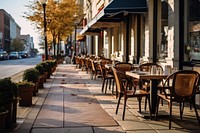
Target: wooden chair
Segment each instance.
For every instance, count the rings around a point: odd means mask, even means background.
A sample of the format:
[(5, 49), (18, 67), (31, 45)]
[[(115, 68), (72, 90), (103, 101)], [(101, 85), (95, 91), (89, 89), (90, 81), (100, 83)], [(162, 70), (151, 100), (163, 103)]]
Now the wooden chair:
[[(112, 62), (112, 60), (108, 59), (102, 59), (100, 64), (100, 68), (103, 81), (102, 86), (102, 92), (104, 92), (104, 85), (105, 87), (105, 94), (107, 92), (107, 88), (108, 82), (109, 80), (109, 89), (111, 89), (111, 81), (112, 83), (112, 92), (113, 94), (114, 82), (114, 76), (112, 70), (107, 69), (105, 66), (107, 64), (111, 64)], [(106, 87), (105, 85), (106, 82)]]
[[(114, 68), (123, 73), (125, 74), (123, 75), (125, 75), (126, 70), (127, 71), (130, 71), (134, 69), (134, 68), (133, 64), (124, 62), (119, 62), (115, 64), (114, 67)], [(125, 76), (121, 78), (123, 79), (122, 80), (126, 81), (127, 80), (128, 80), (126, 77), (128, 76)], [(118, 95), (117, 92), (118, 94), (118, 89), (116, 89), (116, 97), (117, 99)], [(129, 79), (130, 80), (132, 81), (128, 83), (135, 82), (131, 79), (133, 78), (129, 78)], [(124, 76), (122, 75), (120, 75), (122, 76)]]
[(95, 63), (94, 60), (91, 60), (91, 66), (92, 70), (91, 68), (92, 79), (96, 79), (97, 75), (100, 74), (101, 76), (101, 71), (98, 63)]
[(91, 62), (89, 57), (88, 57), (86, 58), (85, 59), (85, 65), (86, 71), (88, 74), (91, 69)]
[(85, 57), (80, 57), (81, 64), (82, 72), (85, 68), (86, 70), (86, 62)]
[[(193, 66), (192, 70), (197, 71), (200, 75), (200, 64), (195, 64), (197, 65)], [(197, 93), (199, 96), (200, 92), (200, 82), (199, 83), (196, 91), (196, 95)], [(190, 106), (190, 109), (192, 109), (192, 106)]]
[[(148, 72), (150, 72), (153, 66), (154, 67), (157, 69), (160, 69), (160, 72), (163, 73), (163, 69), (162, 66), (156, 63), (143, 63), (145, 64), (141, 64), (138, 69), (138, 70)], [(147, 91), (151, 90), (150, 89), (150, 80), (140, 80), (142, 81), (138, 81), (139, 88), (141, 89), (145, 89)], [(158, 89), (160, 92), (161, 94), (162, 88), (161, 90), (162, 86), (158, 85)], [(144, 107), (146, 111), (146, 109), (147, 99), (145, 99), (145, 107)], [(159, 82), (164, 82), (162, 80)]]
[[(187, 102), (188, 102), (193, 105), (199, 125), (200, 125), (199, 115), (198, 114), (196, 106), (195, 101), (196, 88), (198, 87), (199, 77), (199, 73), (195, 71), (191, 70), (180, 70), (168, 76), (163, 85), (163, 89), (162, 93), (158, 94), (158, 99), (156, 113), (156, 118), (157, 118), (159, 106), (159, 101), (162, 99), (168, 102), (170, 112), (169, 117), (169, 129), (171, 129), (172, 111), (172, 103), (176, 102), (179, 103), (180, 113), (180, 119), (182, 119), (183, 112), (184, 108), (184, 103)], [(170, 83), (171, 81), (171, 85)]]
[[(141, 103), (142, 97), (147, 97), (149, 102), (149, 109), (151, 109), (150, 107), (150, 103), (149, 99), (150, 97), (149, 92), (148, 92), (144, 90), (140, 90), (140, 89), (138, 90), (134, 87), (132, 86), (132, 79), (131, 81), (129, 76), (128, 78), (124, 73), (120, 71), (116, 68), (114, 66), (113, 71), (117, 87), (118, 95), (118, 101), (116, 111), (116, 115), (118, 112), (118, 110), (121, 98), (124, 97), (124, 104), (123, 111), (122, 120), (124, 120), (126, 107), (126, 103), (128, 99), (128, 98), (135, 97), (138, 99), (139, 105), (139, 112), (141, 112)], [(150, 117), (151, 119), (151, 110), (149, 111)], [(133, 89), (131, 88), (133, 87)]]
[(76, 64), (76, 68), (81, 68), (81, 62), (80, 57), (76, 56), (75, 59)]

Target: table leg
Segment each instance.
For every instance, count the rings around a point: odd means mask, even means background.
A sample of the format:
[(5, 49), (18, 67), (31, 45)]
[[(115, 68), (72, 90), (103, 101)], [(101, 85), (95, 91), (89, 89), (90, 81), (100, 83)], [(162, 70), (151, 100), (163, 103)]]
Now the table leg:
[(155, 114), (156, 110), (157, 98), (157, 80), (155, 79), (151, 79), (150, 84), (150, 98), (151, 112), (153, 114)]

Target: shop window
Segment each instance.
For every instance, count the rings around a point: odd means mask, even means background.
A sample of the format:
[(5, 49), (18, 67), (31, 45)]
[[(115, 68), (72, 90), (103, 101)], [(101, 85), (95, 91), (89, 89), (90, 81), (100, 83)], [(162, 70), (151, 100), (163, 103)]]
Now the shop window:
[(184, 55), (185, 55), (184, 60), (187, 61), (200, 61), (200, 1), (198, 0), (190, 0), (188, 4), (188, 10), (187, 27), (188, 25), (187, 32), (187, 39), (185, 44)]
[(163, 0), (162, 2), (161, 13), (161, 40), (160, 44), (158, 48), (158, 57), (161, 59), (165, 59), (168, 55), (168, 7), (169, 7), (167, 2)]

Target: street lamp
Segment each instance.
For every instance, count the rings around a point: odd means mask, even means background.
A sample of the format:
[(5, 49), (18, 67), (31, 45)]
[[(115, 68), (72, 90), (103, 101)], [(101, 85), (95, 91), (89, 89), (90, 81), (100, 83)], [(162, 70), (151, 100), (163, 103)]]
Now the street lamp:
[(45, 59), (48, 60), (48, 53), (47, 40), (46, 27), (46, 5), (48, 1), (49, 0), (39, 0), (39, 1), (43, 7), (44, 17), (44, 32), (45, 46)]
[(74, 40), (75, 42), (75, 46), (74, 44), (75, 50), (74, 48), (76, 56), (78, 54), (76, 50), (77, 48), (76, 47), (77, 39), (76, 41), (77, 31), (77, 24), (78, 26), (77, 21), (77, 14), (74, 15), (75, 20), (75, 24), (74, 29), (75, 27), (74, 31), (75, 29), (74, 35), (75, 33), (74, 37), (75, 36)]
[(3, 47), (2, 44), (3, 34), (4, 33), (0, 32), (0, 49), (4, 48)]

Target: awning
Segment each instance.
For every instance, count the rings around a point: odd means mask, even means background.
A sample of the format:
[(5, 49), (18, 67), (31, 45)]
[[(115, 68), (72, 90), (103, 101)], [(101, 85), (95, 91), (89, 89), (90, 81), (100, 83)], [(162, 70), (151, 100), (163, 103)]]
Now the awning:
[(98, 13), (86, 26), (81, 33), (82, 34), (86, 32), (92, 28), (95, 29), (95, 28), (102, 29), (111, 28), (119, 25), (119, 22), (123, 21), (124, 17), (128, 14), (137, 14), (146, 13), (148, 8), (147, 9), (147, 4), (146, 0), (112, 0), (109, 4)]
[(108, 6), (104, 9), (105, 14), (116, 14), (124, 12), (133, 13), (142, 13), (147, 12), (147, 4), (146, 0), (112, 0)]
[(86, 25), (83, 30), (78, 34), (83, 35), (99, 35), (101, 31), (101, 29), (97, 28), (92, 28), (87, 26), (89, 25)]

